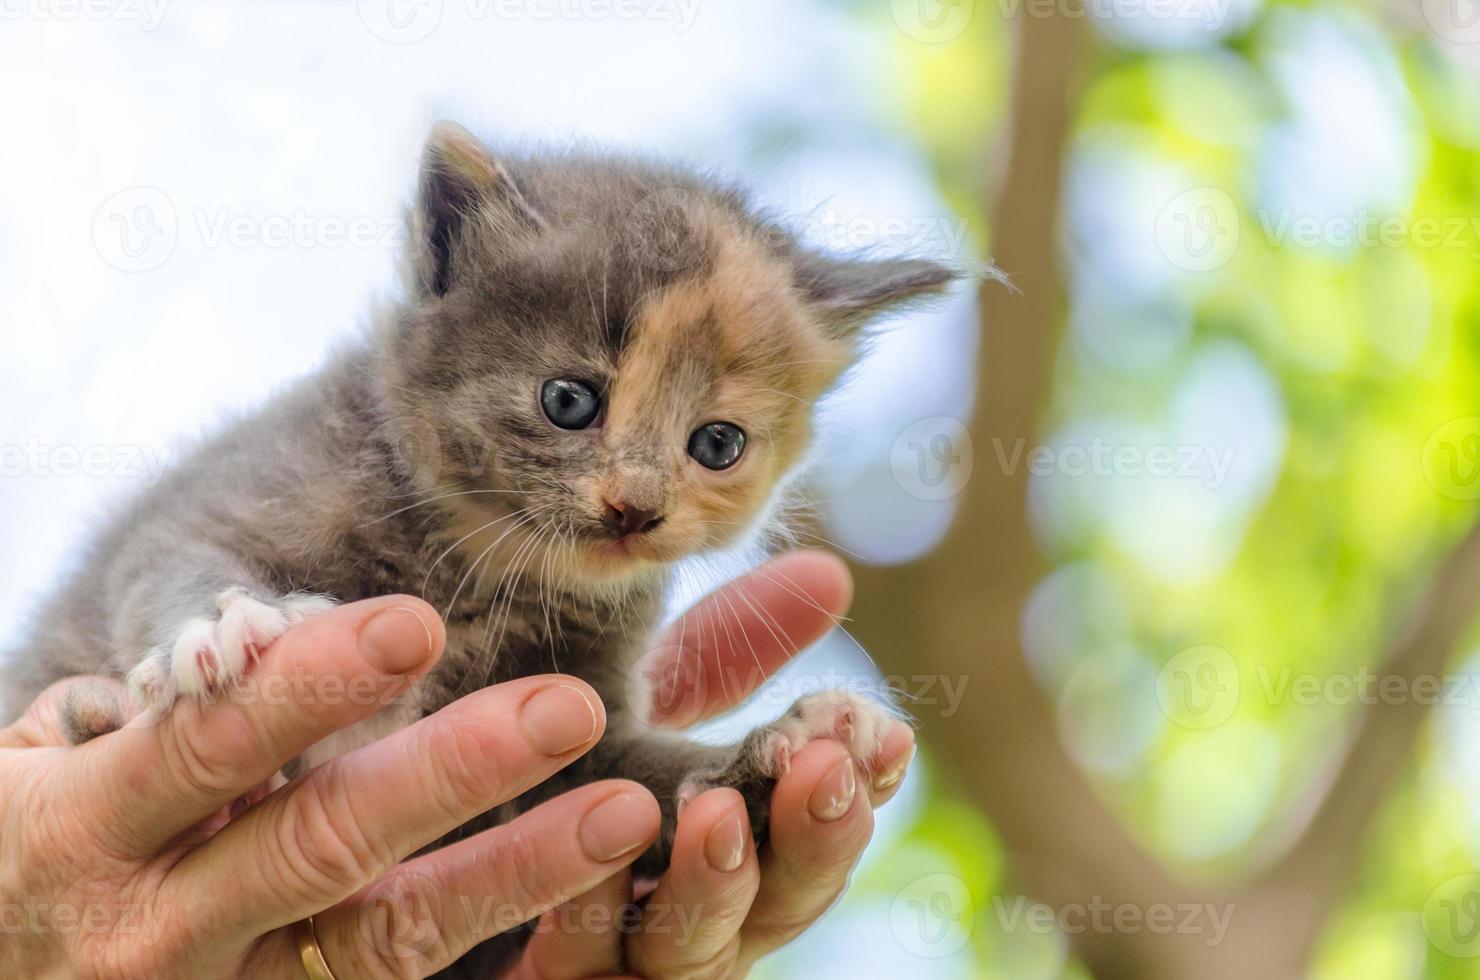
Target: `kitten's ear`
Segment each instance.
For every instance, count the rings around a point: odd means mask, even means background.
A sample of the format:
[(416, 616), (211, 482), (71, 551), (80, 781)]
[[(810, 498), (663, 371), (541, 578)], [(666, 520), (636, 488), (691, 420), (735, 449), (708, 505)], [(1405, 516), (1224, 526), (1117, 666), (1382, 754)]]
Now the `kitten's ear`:
[(916, 301), (939, 294), (962, 274), (946, 266), (924, 259), (865, 260), (837, 258), (811, 253), (798, 263), (796, 281), (802, 295), (822, 322), (839, 336), (847, 338), (857, 334), (867, 322), (885, 313)]
[(546, 222), (528, 202), (506, 170), (477, 138), (458, 124), (443, 121), (436, 124), (429, 135), (423, 155), (413, 227), (416, 278), (420, 286), (432, 294), (441, 295), (451, 286), (459, 244), (464, 242), (470, 221), (475, 214), (486, 213), (499, 224), (511, 223), (533, 229), (543, 228)]

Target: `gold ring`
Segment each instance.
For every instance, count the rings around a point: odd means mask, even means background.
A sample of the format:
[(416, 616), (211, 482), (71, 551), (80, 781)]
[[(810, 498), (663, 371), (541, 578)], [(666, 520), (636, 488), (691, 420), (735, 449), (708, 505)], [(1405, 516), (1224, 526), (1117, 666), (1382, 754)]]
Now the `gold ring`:
[(314, 916), (297, 922), (294, 927), (294, 938), (300, 954), (302, 964), (309, 980), (338, 980), (328, 965), (318, 941)]

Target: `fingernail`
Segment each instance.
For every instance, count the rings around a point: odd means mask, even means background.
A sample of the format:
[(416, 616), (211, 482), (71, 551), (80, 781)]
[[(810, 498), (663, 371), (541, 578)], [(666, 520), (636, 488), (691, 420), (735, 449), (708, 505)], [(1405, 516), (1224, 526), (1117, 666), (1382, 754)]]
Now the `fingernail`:
[(555, 684), (539, 691), (525, 702), (520, 713), (521, 728), (528, 742), (537, 750), (551, 757), (563, 755), (594, 740), (600, 724), (598, 713), (585, 692), (571, 684)]
[(880, 791), (892, 788), (902, 780), (909, 768), (916, 753), (917, 746), (912, 743), (908, 750), (898, 762), (890, 769), (879, 774), (874, 780), (873, 785), (874, 789)]
[(651, 843), (657, 832), (660, 816), (656, 802), (646, 794), (630, 792), (618, 794), (600, 803), (585, 815), (578, 829), (578, 838), (583, 851), (590, 860), (600, 863), (613, 861)]
[(747, 841), (747, 835), (739, 810), (729, 817), (721, 820), (708, 834), (705, 843), (705, 854), (708, 862), (716, 871), (731, 873), (740, 867), (744, 860)]
[(418, 613), (408, 607), (396, 606), (379, 612), (360, 628), (358, 640), (362, 655), (371, 666), (385, 673), (395, 675), (407, 673), (422, 665), (431, 654), (434, 642), (431, 630)]
[(809, 799), (809, 813), (820, 822), (833, 822), (847, 814), (852, 807), (856, 793), (856, 783), (855, 768), (851, 758), (841, 761), (819, 784)]

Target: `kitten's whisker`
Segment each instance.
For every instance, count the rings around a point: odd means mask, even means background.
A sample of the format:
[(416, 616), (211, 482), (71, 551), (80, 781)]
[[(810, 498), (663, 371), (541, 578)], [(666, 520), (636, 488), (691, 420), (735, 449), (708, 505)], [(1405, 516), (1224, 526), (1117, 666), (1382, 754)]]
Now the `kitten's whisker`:
[[(873, 564), (868, 558), (825, 536), (786, 526), (785, 531), (791, 537), (802, 536), (820, 542), (837, 551), (863, 562)], [(697, 523), (707, 525), (743, 528), (749, 526), (744, 522), (725, 521), (715, 520), (704, 520)]]
[(351, 365), (357, 370), (375, 383), (401, 392), (419, 400), (424, 400), (427, 396), (427, 392), (418, 392), (393, 384), (369, 370), (357, 361), (350, 361)]
[(445, 494), (417, 502), (398, 509), (360, 526), (356, 529), (363, 529), (381, 523), (407, 511), (448, 499), (472, 495), (495, 494), (516, 494), (520, 491), (506, 490), (481, 489), (455, 492)]
[[(846, 624), (852, 620), (848, 617), (828, 613), (829, 617), (834, 621), (836, 630), (850, 642), (869, 662), (877, 667), (877, 662), (873, 655), (846, 629)], [(795, 582), (786, 577), (788, 582), (800, 589)], [(813, 602), (813, 607), (825, 612), (818, 607)], [(781, 584), (772, 579), (773, 584)]]
[[(516, 555), (512, 566), (513, 572), (510, 579), (510, 587), (512, 591), (524, 578), (527, 567), (538, 549), (540, 538), (538, 525), (535, 530)], [(512, 617), (514, 602), (512, 592), (506, 604), (497, 640), (490, 649), (496, 651), (502, 648), (505, 636)], [(495, 666), (491, 657), (488, 669), (490, 681), (493, 666)]]
[(433, 487), (423, 488), (417, 487), (402, 493), (385, 495), (389, 499), (402, 499), (423, 494), (434, 494), (466, 485), (471, 480), (464, 480), (456, 482)]
[[(720, 677), (722, 691), (727, 707), (733, 707), (737, 702), (729, 692), (726, 674), (720, 655), (723, 648), (719, 642), (717, 622), (719, 616), (718, 612), (708, 600), (716, 590), (713, 576), (707, 575), (699, 580), (705, 594), (697, 606), (700, 620), (697, 631), (700, 645), (700, 654), (699, 669), (703, 671), (702, 648), (705, 628), (707, 625), (715, 654), (715, 667)], [(703, 569), (695, 565), (689, 565), (690, 570), (697, 576)]]
[(425, 577), (422, 588), (422, 594), (424, 598), (431, 578), (442, 561), (449, 555), (467, 541), (475, 536), (519, 515), (521, 511), (515, 511), (502, 517), (488, 522), (465, 535), (442, 552), (432, 564)]
[(814, 610), (825, 615), (836, 627), (850, 621), (850, 617), (829, 610), (823, 607), (803, 591), (801, 586), (788, 576), (763, 565), (754, 570), (763, 579), (776, 586)]
[[(453, 594), (448, 606), (446, 615), (450, 616), (458, 598), (469, 577), (478, 566), (486, 557), (490, 556), (492, 552), (501, 542), (520, 527), (533, 519), (533, 515), (523, 515), (526, 519), (522, 519), (504, 530), (497, 539), (484, 550), (473, 563), (469, 565)], [(514, 517), (521, 517), (521, 512), (517, 512), (490, 524), (474, 532), (475, 534), (487, 529), (495, 524), (500, 523)], [(451, 548), (448, 552), (444, 552), (443, 557), (450, 552)], [(430, 579), (430, 572), (427, 578)], [(458, 544), (462, 544), (461, 540)]]
[[(731, 587), (724, 588), (718, 594), (723, 600), (730, 611), (731, 618), (739, 629), (749, 651), (761, 679), (765, 678), (765, 669), (751, 640), (746, 626), (730, 597), (730, 592), (738, 588), (738, 583), (732, 583)], [(726, 634), (733, 649), (735, 646), (729, 627), (729, 621), (726, 621)]]
[[(754, 597), (745, 587), (742, 580), (737, 580), (734, 586), (734, 590), (756, 618), (770, 633), (777, 646), (789, 653), (789, 659), (793, 659), (801, 653), (801, 649), (797, 643), (782, 627), (774, 615), (754, 601)], [(757, 667), (761, 665), (757, 657)]]
[[(505, 572), (496, 583), (494, 594), (494, 602), (507, 580), (509, 592), (505, 597), (500, 615), (491, 617), (485, 633), (483, 645), (484, 651), (496, 653), (501, 647), (516, 602), (515, 591), (521, 576), (524, 556), (532, 551), (534, 545), (539, 539), (535, 536), (530, 536), (518, 546)], [(487, 686), (491, 682), (496, 656), (489, 656), (483, 686)], [(488, 642), (493, 638), (493, 626), (495, 621), (500, 622), (497, 640), (491, 647)]]

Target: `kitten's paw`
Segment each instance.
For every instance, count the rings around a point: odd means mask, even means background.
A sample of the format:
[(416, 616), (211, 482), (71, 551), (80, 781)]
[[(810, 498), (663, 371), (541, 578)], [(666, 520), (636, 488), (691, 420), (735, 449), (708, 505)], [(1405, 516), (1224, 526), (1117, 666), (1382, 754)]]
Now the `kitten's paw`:
[(128, 685), (137, 701), (154, 709), (167, 709), (178, 696), (213, 697), (240, 678), (266, 647), (298, 623), (337, 604), (326, 597), (296, 593), (268, 602), (260, 601), (243, 588), (233, 586), (216, 597), (217, 616), (192, 619), (183, 626), (169, 650), (155, 649), (128, 674)]
[(789, 770), (792, 757), (812, 741), (829, 738), (842, 742), (861, 766), (870, 771), (882, 748), (884, 736), (893, 717), (885, 707), (865, 698), (842, 691), (825, 691), (799, 699), (784, 717), (772, 725), (767, 736), (760, 744), (762, 754), (758, 761), (768, 776), (779, 777)]
[(820, 739), (835, 739), (847, 747), (858, 765), (868, 772), (874, 771), (888, 729), (895, 716), (885, 707), (871, 700), (843, 691), (824, 691), (799, 699), (781, 719), (752, 733), (742, 744), (738, 758), (722, 774), (697, 774), (680, 785), (677, 803), (680, 811), (699, 794), (717, 786), (730, 786), (746, 793), (759, 784), (767, 788), (790, 769), (792, 758), (810, 743)]

